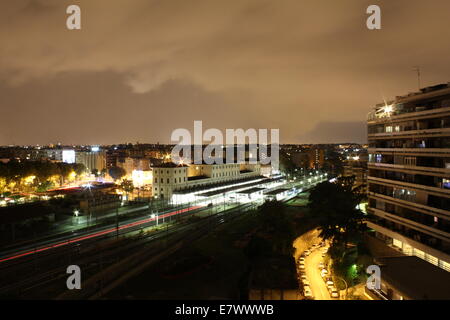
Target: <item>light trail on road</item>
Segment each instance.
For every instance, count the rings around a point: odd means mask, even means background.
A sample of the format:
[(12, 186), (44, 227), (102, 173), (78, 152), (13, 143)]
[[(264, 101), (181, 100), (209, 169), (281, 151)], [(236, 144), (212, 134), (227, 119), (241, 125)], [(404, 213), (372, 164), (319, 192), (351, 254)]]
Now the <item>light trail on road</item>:
[(20, 258), (21, 257), (27, 256), (44, 251), (79, 242), (81, 241), (98, 237), (114, 232), (115, 232), (147, 223), (154, 221), (157, 219), (169, 217), (186, 212), (198, 209), (204, 207), (199, 205), (177, 210), (163, 214), (153, 218), (148, 218), (144, 219), (134, 222), (126, 224), (117, 228), (117, 227), (112, 228), (105, 230), (67, 240), (68, 241), (59, 242), (54, 244), (48, 245), (44, 247), (13, 255), (5, 258), (0, 259), (0, 263)]

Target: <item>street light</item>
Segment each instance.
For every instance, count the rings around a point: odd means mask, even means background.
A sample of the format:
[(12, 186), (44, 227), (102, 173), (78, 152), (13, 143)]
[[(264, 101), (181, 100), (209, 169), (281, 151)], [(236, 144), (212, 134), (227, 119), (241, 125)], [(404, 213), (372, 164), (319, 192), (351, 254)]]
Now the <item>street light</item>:
[(154, 219), (155, 219), (156, 216), (156, 226), (158, 226), (158, 215), (154, 214), (151, 214), (151, 218)]

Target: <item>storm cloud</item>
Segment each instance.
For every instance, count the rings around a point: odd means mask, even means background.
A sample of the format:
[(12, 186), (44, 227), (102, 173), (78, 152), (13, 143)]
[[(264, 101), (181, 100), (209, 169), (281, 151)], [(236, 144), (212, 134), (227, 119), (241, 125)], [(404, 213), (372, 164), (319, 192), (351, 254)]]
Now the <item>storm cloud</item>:
[[(0, 144), (73, 143), (169, 142), (171, 131), (179, 127), (191, 128), (194, 120), (204, 120), (204, 127), (229, 128), (279, 128), (282, 143), (333, 142), (340, 136), (362, 143), (367, 138), (361, 128), (371, 107), (382, 100), (417, 90), (417, 77), (413, 70), (416, 65), (421, 66), (423, 86), (450, 81), (450, 29), (448, 23), (450, 4), (447, 0), (414, 1), (316, 0), (232, 0), (228, 1), (164, 0), (17, 0), (1, 2), (0, 7)], [(66, 7), (77, 3), (82, 9), (82, 30), (69, 32), (66, 27)], [(371, 4), (379, 4), (382, 11), (382, 30), (371, 31), (366, 28), (366, 9)], [(323, 123), (363, 123), (349, 127), (323, 125)]]

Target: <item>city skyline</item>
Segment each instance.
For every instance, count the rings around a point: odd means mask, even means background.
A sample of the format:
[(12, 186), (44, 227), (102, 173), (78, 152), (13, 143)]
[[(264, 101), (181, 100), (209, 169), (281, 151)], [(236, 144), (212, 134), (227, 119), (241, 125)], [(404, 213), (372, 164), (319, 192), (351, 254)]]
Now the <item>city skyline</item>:
[(0, 119), (0, 145), (71, 144), (110, 144), (122, 142), (170, 143), (170, 133), (177, 128), (192, 128), (194, 120), (202, 120), (208, 128), (280, 128), (280, 143), (312, 143), (367, 142), (366, 117), (376, 103), (418, 90), (417, 76), (413, 66), (421, 66), (421, 87), (448, 82), (450, 71), (450, 44), (430, 36), (437, 33), (442, 40), (450, 36), (446, 23), (450, 2), (437, 0), (421, 3), (377, 1), (382, 11), (382, 30), (367, 30), (366, 25), (368, 1), (344, 1), (339, 3), (287, 1), (282, 4), (271, 1), (208, 2), (200, 1), (193, 5), (180, 1), (164, 2), (128, 1), (126, 7), (117, 1), (109, 1), (107, 6), (97, 1), (78, 1), (82, 11), (82, 30), (68, 31), (65, 25), (67, 3), (56, 1), (23, 1), (3, 2), (0, 12), (2, 47), (0, 54), (0, 91), (3, 115)]

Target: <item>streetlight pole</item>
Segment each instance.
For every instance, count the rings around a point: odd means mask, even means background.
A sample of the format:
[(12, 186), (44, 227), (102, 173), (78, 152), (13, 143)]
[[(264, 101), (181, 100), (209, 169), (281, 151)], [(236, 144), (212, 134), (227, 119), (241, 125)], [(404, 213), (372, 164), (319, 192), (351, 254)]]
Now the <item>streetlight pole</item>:
[(118, 239), (119, 233), (119, 217), (118, 219), (119, 213), (119, 208), (122, 201), (122, 197), (120, 195), (119, 197), (119, 201), (116, 208), (116, 236)]
[(158, 216), (160, 215), (155, 214), (151, 214), (151, 218), (154, 219), (156, 218), (156, 226), (158, 226)]

